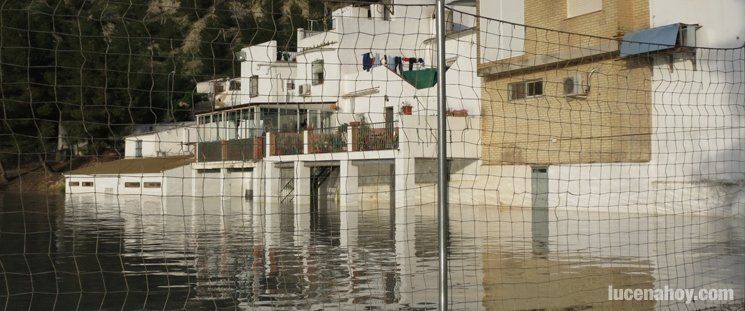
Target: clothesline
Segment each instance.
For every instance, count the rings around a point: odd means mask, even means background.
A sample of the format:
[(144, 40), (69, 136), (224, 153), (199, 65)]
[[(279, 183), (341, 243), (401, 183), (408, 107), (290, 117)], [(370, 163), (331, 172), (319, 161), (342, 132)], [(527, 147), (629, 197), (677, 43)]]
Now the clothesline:
[(408, 71), (414, 70), (415, 63), (419, 67), (424, 67), (424, 62), (423, 58), (394, 56), (384, 55), (381, 57), (379, 53), (373, 53), (369, 52), (362, 54), (362, 69), (366, 71), (378, 66), (386, 66), (390, 70), (400, 75), (402, 75), (404, 71), (404, 63), (408, 63)]

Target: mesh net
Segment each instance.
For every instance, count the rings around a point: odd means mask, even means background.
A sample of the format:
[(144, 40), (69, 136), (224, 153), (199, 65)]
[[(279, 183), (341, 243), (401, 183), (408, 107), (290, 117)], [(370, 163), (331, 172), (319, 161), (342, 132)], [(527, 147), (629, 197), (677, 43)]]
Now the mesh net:
[[(269, 1), (33, 1), (0, 3), (0, 305), (4, 309), (432, 309), (438, 302), (437, 195), (437, 130), (435, 6), (397, 1), (334, 2), (317, 0)], [(745, 109), (745, 48), (704, 48), (699, 46), (739, 46), (742, 42), (717, 42), (712, 32), (737, 32), (706, 25), (653, 24), (645, 1), (614, 4), (604, 10), (561, 0), (519, 2), (477, 2), (476, 7), (454, 3), (446, 11), (446, 77), (448, 137), (450, 309), (461, 310), (558, 309), (671, 309), (742, 308), (745, 303), (745, 218), (743, 128)], [(663, 296), (635, 300), (613, 290), (636, 289)], [(667, 289), (695, 289), (693, 301), (665, 294)], [(651, 12), (660, 20), (679, 19), (674, 13)], [(707, 298), (700, 289), (720, 292)]]

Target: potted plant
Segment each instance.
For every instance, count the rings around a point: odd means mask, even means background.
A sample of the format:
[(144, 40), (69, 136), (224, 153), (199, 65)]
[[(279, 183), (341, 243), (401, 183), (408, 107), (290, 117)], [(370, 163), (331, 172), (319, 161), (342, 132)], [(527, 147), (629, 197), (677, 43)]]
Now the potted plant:
[(403, 104), (401, 107), (401, 114), (406, 115), (410, 115), (412, 114), (413, 106), (407, 103), (403, 103)]

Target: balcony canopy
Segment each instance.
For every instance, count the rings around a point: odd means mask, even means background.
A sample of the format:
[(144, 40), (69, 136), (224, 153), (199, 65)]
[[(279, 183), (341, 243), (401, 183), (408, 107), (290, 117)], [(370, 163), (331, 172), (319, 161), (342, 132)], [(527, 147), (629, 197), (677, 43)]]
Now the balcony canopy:
[(623, 57), (664, 50), (674, 48), (677, 44), (681, 26), (681, 24), (677, 23), (675, 24), (667, 25), (634, 32), (626, 33), (623, 38), (620, 48), (620, 56)]

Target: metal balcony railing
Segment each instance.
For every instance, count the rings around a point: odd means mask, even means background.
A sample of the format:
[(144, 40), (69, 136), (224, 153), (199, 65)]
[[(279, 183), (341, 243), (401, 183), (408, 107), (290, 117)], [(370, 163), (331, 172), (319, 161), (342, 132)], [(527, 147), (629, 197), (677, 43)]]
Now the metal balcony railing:
[(352, 147), (353, 151), (366, 151), (379, 150), (398, 149), (398, 128), (395, 123), (383, 122), (381, 123), (354, 123), (351, 125), (352, 141)]
[(307, 130), (308, 142), (308, 153), (324, 153), (343, 152), (347, 151), (347, 126), (342, 127), (325, 128), (315, 129), (311, 129)]
[(274, 132), (270, 134), (269, 144), (270, 146), (271, 155), (275, 156), (280, 155), (292, 155), (303, 154), (304, 137), (302, 132)]
[(263, 158), (263, 149), (264, 141), (262, 137), (253, 138), (228, 140), (210, 142), (202, 142), (197, 144), (197, 162), (233, 161), (248, 161), (259, 160)]

